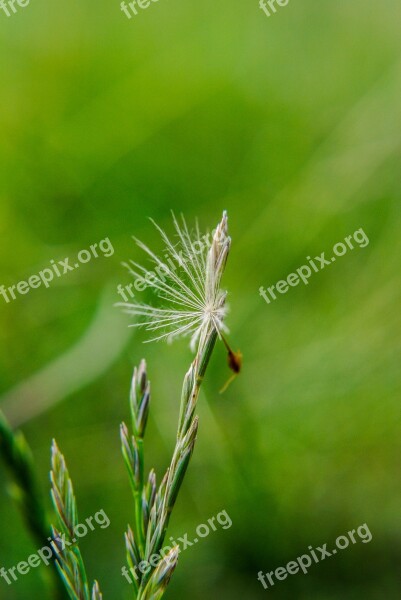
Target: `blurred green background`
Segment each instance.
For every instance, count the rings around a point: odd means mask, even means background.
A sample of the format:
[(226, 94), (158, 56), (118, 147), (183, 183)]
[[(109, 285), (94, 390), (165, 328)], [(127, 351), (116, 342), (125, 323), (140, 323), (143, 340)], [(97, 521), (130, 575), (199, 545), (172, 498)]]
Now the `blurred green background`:
[[(91, 580), (98, 577), (105, 599), (133, 597), (119, 570), (125, 561), (122, 534), (132, 515), (130, 490), (119, 447), (118, 425), (128, 418), (128, 393), (133, 365), (146, 356), (153, 389), (152, 414), (147, 437), (147, 464), (162, 473), (173, 448), (181, 382), (192, 358), (186, 342), (142, 345), (146, 335), (127, 328), (130, 320), (115, 308), (117, 285), (131, 282), (120, 262), (142, 256), (130, 237), (134, 235), (160, 250), (162, 246), (148, 215), (171, 233), (170, 209), (211, 230), (227, 208), (233, 242), (224, 282), (229, 291), (231, 343), (244, 353), (244, 371), (222, 397), (217, 393), (228, 375), (224, 347), (216, 348), (199, 401), (200, 431), (196, 450), (171, 522), (171, 534), (193, 533), (197, 525), (225, 508), (234, 523), (230, 530), (219, 530), (183, 554), (165, 598), (233, 600), (264, 597), (333, 600), (400, 598), (401, 505), (400, 501), (400, 321), (401, 5), (395, 0), (341, 0), (337, 2), (291, 1), (268, 19), (256, 1), (182, 2), (160, 0), (130, 20), (120, 11), (119, 1), (51, 3), (34, 0), (9, 18), (1, 11), (0, 283), (9, 286), (109, 236), (115, 251), (111, 258), (101, 257), (8, 304), (0, 297), (1, 406), (14, 424), (21, 426), (33, 449), (44, 494), (48, 489), (50, 439), (56, 437), (71, 470), (82, 519), (103, 507), (113, 523), (108, 529), (94, 531), (81, 542)], [(266, 592), (257, 580), (258, 571), (271, 571), (303, 554), (309, 545), (319, 546), (366, 522), (373, 536), (371, 544), (357, 544), (311, 568), (309, 575), (293, 575)], [(272, 285), (306, 262), (304, 257), (318, 255), (362, 227), (371, 241), (311, 278), (308, 286), (297, 286), (268, 306), (259, 295), (258, 287)], [(36, 551), (5, 488), (9, 478), (0, 465), (0, 565), (9, 568)], [(0, 599), (47, 598), (37, 569), (9, 587), (0, 579)]]

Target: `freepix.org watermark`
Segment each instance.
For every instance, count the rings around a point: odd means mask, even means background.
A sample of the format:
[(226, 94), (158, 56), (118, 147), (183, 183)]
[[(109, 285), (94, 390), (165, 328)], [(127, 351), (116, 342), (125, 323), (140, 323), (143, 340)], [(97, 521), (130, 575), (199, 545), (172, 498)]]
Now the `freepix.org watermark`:
[(289, 0), (259, 0), (259, 5), (260, 7), (268, 17), (269, 17), (277, 12), (277, 7), (284, 7), (288, 5), (289, 4)]
[(134, 16), (138, 15), (138, 8), (142, 10), (147, 9), (152, 3), (160, 1), (158, 0), (133, 0), (127, 4), (125, 1), (121, 1), (120, 7), (129, 20)]
[(18, 8), (15, 5), (17, 4), (18, 7), (26, 7), (30, 2), (30, 0), (0, 0), (0, 9), (4, 12), (7, 17), (9, 17), (18, 12)]
[(190, 547), (198, 543), (200, 539), (206, 538), (212, 531), (216, 531), (219, 525), (223, 529), (229, 529), (232, 525), (232, 521), (225, 509), (215, 516), (208, 519), (207, 524), (202, 524), (198, 525), (195, 532), (196, 536), (190, 540), (187, 533), (175, 540), (173, 537), (170, 537), (171, 546), (166, 546), (157, 553), (150, 556), (149, 561), (143, 560), (133, 568), (121, 567), (122, 576), (127, 580), (129, 584), (133, 584), (132, 577), (138, 581), (141, 578), (137, 571), (141, 574), (147, 574), (152, 568), (156, 568), (158, 564), (168, 553), (173, 547), (178, 546), (178, 552), (180, 553)]
[(24, 295), (30, 292), (31, 289), (36, 289), (43, 284), (47, 289), (55, 277), (60, 277), (80, 267), (81, 264), (86, 264), (94, 258), (99, 258), (99, 252), (105, 257), (109, 257), (114, 254), (114, 249), (108, 237), (99, 242), (91, 245), (89, 249), (83, 249), (78, 252), (76, 262), (71, 265), (69, 256), (62, 260), (56, 261), (50, 259), (50, 266), (43, 269), (37, 274), (32, 275), (25, 281), (21, 281), (6, 288), (3, 284), (0, 287), (0, 293), (3, 297), (5, 302), (9, 303), (11, 299), (15, 300), (18, 294)]
[(366, 523), (357, 528), (347, 532), (347, 534), (338, 536), (335, 541), (335, 546), (331, 551), (327, 550), (327, 544), (324, 544), (320, 547), (314, 548), (311, 546), (308, 547), (309, 553), (301, 555), (293, 561), (291, 561), (284, 567), (279, 567), (272, 571), (265, 573), (259, 571), (257, 578), (266, 590), (274, 586), (276, 582), (285, 580), (288, 575), (295, 575), (301, 572), (306, 575), (309, 569), (314, 563), (318, 563), (325, 559), (334, 555), (348, 547), (350, 543), (355, 544), (360, 540), (366, 544), (372, 540), (372, 535)]
[(36, 568), (43, 564), (48, 566), (52, 560), (56, 557), (58, 553), (62, 552), (75, 544), (79, 538), (85, 537), (89, 531), (94, 531), (96, 527), (93, 521), (102, 529), (109, 527), (111, 521), (103, 509), (92, 516), (87, 518), (84, 523), (80, 523), (75, 526), (73, 532), (74, 536), (71, 541), (67, 540), (64, 534), (56, 538), (48, 537), (49, 545), (43, 547), (35, 553), (30, 555), (26, 561), (20, 561), (17, 565), (7, 569), (0, 567), (0, 575), (6, 582), (9, 585), (18, 580), (17, 571), (19, 575), (27, 575), (32, 568)]
[(289, 274), (286, 279), (280, 280), (274, 285), (264, 288), (262, 285), (259, 289), (259, 293), (268, 304), (277, 299), (277, 292), (282, 295), (288, 292), (291, 287), (295, 287), (302, 281), (306, 286), (310, 277), (315, 273), (319, 272), (336, 261), (337, 258), (343, 256), (350, 250), (355, 249), (355, 244), (360, 248), (364, 248), (369, 244), (369, 240), (363, 229), (359, 227), (353, 234), (346, 237), (343, 242), (336, 243), (332, 249), (333, 255), (327, 258), (324, 251), (319, 256), (315, 256), (313, 259), (309, 256), (305, 259), (309, 262), (301, 266), (294, 272)]

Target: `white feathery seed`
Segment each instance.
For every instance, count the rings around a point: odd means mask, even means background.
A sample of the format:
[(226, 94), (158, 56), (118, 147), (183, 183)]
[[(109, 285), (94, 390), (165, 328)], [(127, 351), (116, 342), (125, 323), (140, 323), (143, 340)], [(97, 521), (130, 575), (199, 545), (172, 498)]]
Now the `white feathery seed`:
[(142, 318), (131, 327), (143, 327), (157, 335), (146, 341), (154, 341), (164, 339), (171, 341), (177, 337), (190, 336), (190, 347), (194, 351), (199, 338), (215, 328), (220, 337), (222, 331), (227, 331), (224, 321), (227, 310), (225, 301), (227, 293), (219, 288), (230, 246), (231, 241), (227, 233), (227, 215), (225, 211), (210, 241), (210, 234), (201, 237), (197, 223), (194, 233), (190, 232), (183, 216), (180, 223), (173, 214), (173, 221), (177, 240), (174, 244), (162, 229), (153, 221), (165, 244), (164, 261), (142, 242), (134, 238), (139, 247), (147, 254), (154, 266), (151, 271), (131, 260), (125, 265), (134, 277), (143, 281), (147, 275), (146, 283), (166, 305), (160, 307), (139, 303), (118, 303), (127, 313)]

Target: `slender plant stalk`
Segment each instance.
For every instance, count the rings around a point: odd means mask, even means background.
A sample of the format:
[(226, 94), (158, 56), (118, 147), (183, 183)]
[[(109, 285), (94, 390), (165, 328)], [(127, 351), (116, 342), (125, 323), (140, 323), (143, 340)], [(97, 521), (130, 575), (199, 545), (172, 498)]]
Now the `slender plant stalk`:
[[(155, 473), (152, 469), (144, 486), (143, 462), (143, 438), (149, 411), (150, 395), (150, 384), (147, 379), (146, 364), (142, 359), (139, 368), (134, 370), (130, 398), (133, 435), (131, 436), (124, 422), (121, 426), (122, 451), (128, 471), (134, 499), (134, 527), (128, 529), (125, 535), (128, 565), (131, 571), (137, 600), (144, 600), (161, 598), (167, 586), (178, 559), (178, 546), (173, 547), (170, 551), (156, 567), (151, 567), (151, 557), (161, 552), (172, 511), (185, 475), (195, 444), (198, 428), (198, 417), (194, 415), (202, 381), (217, 338), (217, 331), (212, 327), (201, 336), (196, 356), (185, 377), (182, 392), (177, 438), (170, 465), (157, 491)], [(140, 566), (145, 561), (151, 568), (142, 573)]]
[(57, 557), (57, 567), (62, 580), (71, 600), (101, 600), (102, 596), (97, 581), (94, 582), (91, 597), (84, 562), (73, 529), (79, 524), (77, 508), (73, 487), (64, 458), (54, 440), (52, 450), (52, 469), (50, 475), (52, 487), (51, 494), (58, 519), (58, 527), (53, 527), (53, 538), (52, 545)]
[[(34, 466), (33, 456), (30, 447), (21, 431), (13, 431), (1, 410), (0, 412), (0, 453), (14, 480), (12, 490), (12, 495), (19, 505), (28, 529), (34, 541), (40, 548), (48, 544), (48, 538), (51, 533), (51, 529), (44, 505), (43, 497), (38, 484)], [(54, 576), (52, 586), (54, 590), (54, 597), (60, 600), (65, 600), (67, 596), (58, 576), (54, 559), (51, 563)]]
[[(134, 370), (130, 399), (133, 435), (131, 436), (124, 422), (121, 426), (122, 451), (128, 469), (134, 500), (135, 514), (134, 527), (126, 532), (127, 561), (133, 576), (136, 600), (154, 600), (162, 597), (177, 563), (179, 548), (175, 545), (156, 567), (152, 566), (152, 556), (161, 554), (171, 514), (192, 455), (198, 431), (198, 418), (195, 414), (200, 388), (219, 333), (216, 327), (216, 319), (205, 319), (206, 326), (200, 326), (195, 357), (184, 379), (182, 391), (176, 442), (170, 465), (157, 491), (154, 470), (150, 472), (146, 486), (144, 486), (143, 463), (143, 440), (150, 403), (150, 386), (147, 378), (145, 361), (141, 362), (139, 369)], [(226, 295), (217, 293), (229, 250), (230, 241), (226, 234), (226, 214), (216, 230), (211, 246), (207, 254), (204, 285), (207, 297), (216, 299), (213, 308), (214, 314), (223, 314)], [(148, 566), (141, 571), (141, 563)], [(138, 499), (142, 494), (142, 504)]]
[[(198, 352), (185, 377), (182, 392), (179, 422), (176, 443), (170, 465), (166, 473), (165, 482), (159, 491), (156, 506), (156, 510), (151, 513), (151, 523), (148, 531), (145, 555), (145, 560), (149, 562), (152, 555), (159, 553), (163, 546), (170, 518), (195, 446), (198, 429), (198, 417), (194, 415), (202, 381), (217, 338), (217, 333), (214, 328), (202, 336), (199, 345)], [(138, 600), (142, 600), (142, 596), (151, 572), (144, 575), (139, 592)]]

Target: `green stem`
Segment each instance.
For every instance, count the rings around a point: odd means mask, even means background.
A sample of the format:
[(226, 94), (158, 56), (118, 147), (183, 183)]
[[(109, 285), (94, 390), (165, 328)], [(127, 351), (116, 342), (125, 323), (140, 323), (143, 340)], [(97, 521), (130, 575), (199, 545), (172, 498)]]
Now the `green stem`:
[[(196, 406), (202, 382), (214, 348), (217, 338), (217, 333), (214, 328), (205, 334), (200, 340), (197, 353), (185, 378), (180, 410), (180, 415), (177, 433), (177, 439), (168, 471), (168, 477), (163, 498), (162, 508), (160, 512), (160, 532), (154, 544), (147, 548), (144, 558), (147, 562), (152, 554), (157, 554), (162, 548), (172, 511), (174, 507), (174, 503), (168, 505), (168, 497), (176, 472), (177, 466), (180, 462), (183, 450), (183, 445), (186, 435), (194, 423)], [(151, 576), (153, 571), (143, 575), (137, 598), (141, 600), (145, 587)], [(184, 477), (185, 470), (175, 495), (176, 498)], [(192, 450), (195, 441), (193, 441)], [(188, 462), (185, 467), (186, 470)]]
[(141, 555), (143, 556), (145, 551), (145, 535), (144, 520), (142, 500), (144, 485), (144, 443), (143, 438), (137, 438), (139, 461), (139, 488), (135, 490), (134, 495), (135, 524), (134, 531)]
[[(32, 452), (22, 432), (12, 430), (3, 413), (0, 410), (0, 454), (11, 472), (18, 491), (17, 499), (27, 527), (36, 543), (40, 547), (49, 545), (48, 538), (51, 534), (51, 530), (44, 506), (43, 499), (37, 480), (34, 467)], [(66, 600), (68, 596), (59, 578), (55, 560), (51, 561), (53, 577), (53, 589), (54, 597), (58, 600)], [(47, 576), (44, 581), (48, 582)]]

